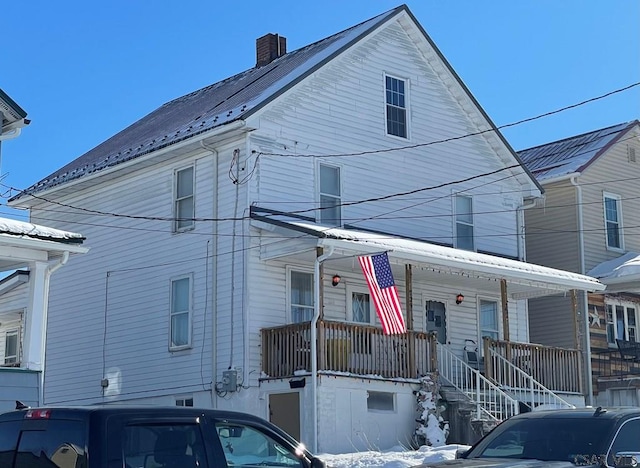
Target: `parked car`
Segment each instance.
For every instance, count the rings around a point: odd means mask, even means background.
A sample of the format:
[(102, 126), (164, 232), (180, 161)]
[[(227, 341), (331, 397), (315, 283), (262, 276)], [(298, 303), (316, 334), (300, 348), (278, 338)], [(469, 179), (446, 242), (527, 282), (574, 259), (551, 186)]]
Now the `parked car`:
[(202, 468), (272, 466), (306, 468), (325, 468), (324, 462), (314, 456), (284, 431), (261, 418), (243, 413), (182, 407), (124, 406), (107, 405), (84, 407), (50, 407), (18, 410), (0, 414), (0, 468)]
[(488, 434), (455, 460), (419, 465), (423, 468), (432, 467), (454, 466), (459, 468), (470, 467), (480, 468), (485, 467), (552, 467), (556, 468), (582, 466), (617, 467), (636, 467), (640, 461), (640, 408), (597, 408), (535, 411), (515, 416), (501, 423)]

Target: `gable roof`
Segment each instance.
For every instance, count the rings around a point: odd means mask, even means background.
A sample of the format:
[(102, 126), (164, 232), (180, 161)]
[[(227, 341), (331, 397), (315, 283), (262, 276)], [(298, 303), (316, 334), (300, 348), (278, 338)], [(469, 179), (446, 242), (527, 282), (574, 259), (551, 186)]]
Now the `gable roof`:
[(520, 158), (536, 178), (541, 182), (575, 173), (579, 173), (583, 171), (614, 144), (622, 139), (630, 129), (639, 124), (638, 119), (630, 122), (623, 123), (553, 142), (519, 151)]
[(407, 8), (403, 5), (336, 34), (284, 55), (261, 67), (255, 67), (223, 80), (168, 102), (81, 156), (33, 185), (10, 200), (16, 200), (25, 195), (33, 194), (141, 156), (237, 120), (246, 118), (258, 110), (384, 22)]
[(41, 192), (164, 148), (235, 121), (246, 119), (325, 64), (379, 27), (402, 14), (406, 13), (464, 92), (468, 96), (487, 123), (508, 151), (521, 167), (531, 182), (540, 192), (544, 191), (488, 116), (416, 19), (405, 4), (397, 7), (343, 31), (284, 55), (261, 67), (255, 67), (216, 83), (168, 102), (81, 156), (10, 199), (9, 204), (23, 197)]

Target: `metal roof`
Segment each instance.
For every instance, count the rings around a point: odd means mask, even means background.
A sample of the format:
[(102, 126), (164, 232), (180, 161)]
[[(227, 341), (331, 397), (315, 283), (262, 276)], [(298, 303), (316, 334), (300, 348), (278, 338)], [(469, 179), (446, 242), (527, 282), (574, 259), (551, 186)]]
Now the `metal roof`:
[(407, 7), (403, 5), (336, 34), (292, 52), (286, 54), (259, 68), (252, 68), (236, 75), (168, 102), (86, 153), (15, 196), (10, 201), (16, 200), (26, 195), (33, 194), (141, 156), (239, 119), (244, 119), (284, 92), (371, 31), (402, 11), (407, 11)]
[(518, 153), (521, 159), (535, 177), (541, 182), (570, 174), (582, 172), (595, 160), (610, 148), (613, 144), (621, 139), (624, 134), (634, 126), (639, 124), (638, 120), (623, 123), (542, 145), (520, 151)]

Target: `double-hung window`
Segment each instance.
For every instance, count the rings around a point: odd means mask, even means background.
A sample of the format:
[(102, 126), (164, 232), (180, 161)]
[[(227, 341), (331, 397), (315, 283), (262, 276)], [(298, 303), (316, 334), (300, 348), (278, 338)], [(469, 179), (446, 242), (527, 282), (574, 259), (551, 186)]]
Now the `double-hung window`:
[(459, 195), (455, 195), (455, 246), (458, 248), (473, 251), (475, 250), (474, 235), (473, 210), (472, 196)]
[(373, 304), (369, 293), (365, 287), (354, 287), (347, 284), (347, 297), (350, 298), (350, 304), (348, 304), (349, 309), (349, 316), (351, 321), (366, 324), (373, 324), (375, 320), (375, 314), (373, 311)]
[(313, 274), (311, 273), (290, 270), (290, 297), (291, 319), (293, 323), (311, 321), (314, 313), (314, 293)]
[(620, 303), (616, 304), (606, 304), (606, 312), (607, 340), (610, 345), (616, 346), (616, 339), (635, 342), (640, 341), (637, 328), (638, 320), (638, 306), (632, 303)]
[(174, 350), (191, 347), (191, 330), (192, 308), (192, 284), (193, 280), (191, 274), (171, 280), (171, 296), (170, 319), (170, 349)]
[(623, 244), (622, 229), (622, 209), (620, 196), (608, 193), (604, 193), (603, 196), (606, 242), (607, 248), (611, 249), (620, 250), (624, 248)]
[(5, 343), (4, 360), (4, 364), (14, 364), (18, 362), (19, 336), (18, 329), (8, 330), (5, 335)]
[(177, 232), (193, 229), (195, 225), (194, 180), (194, 167), (191, 166), (186, 168), (175, 171), (174, 176), (174, 231)]
[(320, 164), (319, 169), (319, 185), (320, 191), (319, 195), (320, 203), (320, 214), (319, 219), (322, 224), (337, 226), (341, 226), (341, 190), (340, 169), (339, 167)]
[(403, 138), (408, 138), (407, 109), (406, 82), (404, 80), (385, 75), (386, 116), (386, 128), (387, 134)]

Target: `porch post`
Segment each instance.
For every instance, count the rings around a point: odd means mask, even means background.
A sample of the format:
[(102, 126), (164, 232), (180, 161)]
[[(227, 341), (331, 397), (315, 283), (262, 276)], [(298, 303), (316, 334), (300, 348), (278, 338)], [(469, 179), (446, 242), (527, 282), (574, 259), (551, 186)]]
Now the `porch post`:
[(48, 274), (47, 276), (48, 262), (35, 261), (30, 266), (30, 293), (27, 312), (25, 319), (25, 326), (23, 344), (23, 361), (27, 369), (42, 371), (44, 370), (44, 361), (46, 334), (47, 308), (48, 298)]
[(417, 376), (415, 372), (416, 367), (415, 362), (416, 357), (415, 354), (415, 333), (413, 333), (413, 312), (412, 281), (412, 264), (405, 264), (405, 283), (406, 305), (407, 312), (406, 316), (408, 336), (408, 372), (407, 377), (412, 378)]
[(503, 339), (506, 341), (510, 341), (509, 322), (508, 306), (507, 291), (507, 286), (506, 279), (500, 279), (501, 298), (502, 308), (503, 332)]

